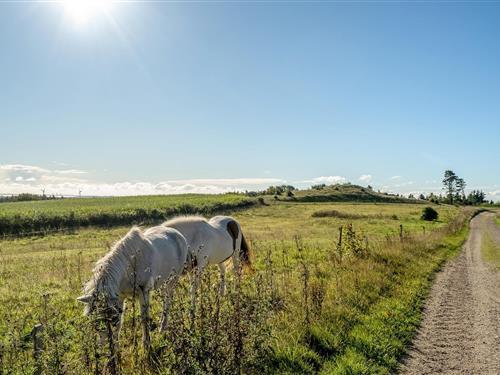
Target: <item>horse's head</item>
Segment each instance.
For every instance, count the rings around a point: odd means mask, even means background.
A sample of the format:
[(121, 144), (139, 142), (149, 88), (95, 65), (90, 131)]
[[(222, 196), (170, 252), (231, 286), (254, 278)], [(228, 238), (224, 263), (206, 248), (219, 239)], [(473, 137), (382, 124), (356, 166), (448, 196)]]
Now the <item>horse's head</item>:
[(84, 313), (85, 316), (95, 315), (97, 319), (95, 319), (95, 328), (100, 334), (105, 333), (107, 325), (102, 323), (110, 323), (111, 328), (116, 328), (119, 324), (121, 319), (121, 315), (123, 311), (123, 301), (118, 297), (114, 297), (106, 296), (101, 293), (94, 292), (94, 293), (82, 295), (76, 299), (85, 304)]

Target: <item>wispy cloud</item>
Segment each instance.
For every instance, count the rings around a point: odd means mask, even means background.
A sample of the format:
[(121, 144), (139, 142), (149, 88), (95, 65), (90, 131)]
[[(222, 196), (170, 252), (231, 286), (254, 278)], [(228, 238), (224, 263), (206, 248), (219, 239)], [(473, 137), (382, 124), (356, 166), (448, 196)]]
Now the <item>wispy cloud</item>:
[(15, 173), (16, 172), (32, 174), (33, 173), (46, 173), (50, 172), (49, 170), (35, 166), (19, 164), (8, 164), (6, 165), (0, 165), (0, 171), (9, 172)]
[(368, 183), (372, 180), (373, 176), (369, 174), (364, 174), (359, 177), (359, 180), (365, 183)]
[[(83, 183), (87, 180), (74, 176), (85, 174), (86, 172), (82, 170), (73, 169), (61, 170), (53, 170), (32, 165), (14, 164), (5, 164), (0, 166), (0, 180), (8, 181), (12, 181), (29, 185), (45, 185), (52, 184), (73, 182), (74, 183)], [(38, 186), (34, 188), (35, 190)]]
[(402, 176), (396, 175), (394, 176), (393, 176), (389, 179), (394, 180), (398, 180), (402, 178)]
[(492, 191), (488, 192), (488, 195), (494, 197), (499, 197), (500, 195), (500, 190), (494, 190), (496, 191)]
[(346, 178), (341, 176), (319, 176), (321, 177), (317, 177), (307, 180), (300, 181), (298, 182), (305, 183), (309, 183), (320, 184), (318, 183), (333, 184), (343, 183), (348, 182)]
[(280, 184), (286, 183), (286, 181), (281, 179), (273, 178), (242, 178), (226, 179), (223, 178), (219, 179), (194, 179), (172, 180), (166, 182), (168, 183), (177, 185), (182, 184), (205, 185), (214, 185), (219, 186), (224, 185), (239, 186), (265, 185)]
[(67, 170), (55, 170), (52, 172), (59, 174), (85, 174), (89, 172), (85, 171), (76, 169), (69, 169)]

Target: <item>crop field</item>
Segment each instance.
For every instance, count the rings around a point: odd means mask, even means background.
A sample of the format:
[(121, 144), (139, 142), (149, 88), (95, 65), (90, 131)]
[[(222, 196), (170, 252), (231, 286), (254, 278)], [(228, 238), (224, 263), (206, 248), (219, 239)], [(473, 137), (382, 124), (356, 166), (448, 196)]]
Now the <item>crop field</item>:
[(164, 220), (174, 215), (199, 213), (210, 214), (224, 210), (246, 207), (256, 202), (244, 196), (235, 194), (213, 195), (203, 195), (189, 194), (187, 195), (115, 197), (103, 198), (70, 198), (51, 200), (5, 203), (0, 205), (0, 235), (21, 234), (36, 232), (44, 232), (82, 226), (110, 226), (159, 221)]
[[(168, 330), (164, 334), (152, 332), (152, 354), (148, 355), (141, 350), (138, 308), (135, 303), (128, 303), (120, 343), (119, 367), (122, 373), (181, 373), (198, 374), (213, 373), (382, 374), (394, 371), (419, 323), (421, 309), (432, 275), (444, 261), (456, 253), (466, 237), (468, 220), (475, 211), (444, 205), (433, 206), (440, 214), (437, 222), (421, 221), (420, 216), (424, 205), (414, 204), (278, 203), (234, 212), (254, 250), (254, 272), (229, 271), (227, 293), (221, 297), (218, 292), (219, 276), (214, 267), (205, 272), (194, 304), (189, 295), (191, 277), (184, 277), (173, 297)], [(0, 373), (11, 374), (38, 373), (57, 374), (83, 374), (108, 372), (108, 347), (94, 331), (94, 321), (82, 315), (82, 305), (76, 301), (84, 282), (89, 279), (93, 263), (109, 249), (110, 245), (128, 231), (129, 225), (110, 228), (90, 228), (76, 230), (72, 233), (52, 234), (41, 237), (25, 237), (0, 241)], [(68, 200), (64, 208), (47, 205), (47, 212), (80, 212), (84, 215), (93, 213), (92, 204), (78, 206), (78, 200)], [(160, 291), (153, 295), (152, 315), (154, 328), (159, 319), (162, 296)], [(43, 325), (37, 337), (43, 345), (35, 352), (32, 331), (37, 324)], [(225, 196), (231, 203), (241, 202), (241, 197)], [(191, 196), (190, 204), (202, 202)], [(151, 203), (144, 209), (154, 209), (155, 203)], [(214, 197), (207, 202), (217, 203)]]

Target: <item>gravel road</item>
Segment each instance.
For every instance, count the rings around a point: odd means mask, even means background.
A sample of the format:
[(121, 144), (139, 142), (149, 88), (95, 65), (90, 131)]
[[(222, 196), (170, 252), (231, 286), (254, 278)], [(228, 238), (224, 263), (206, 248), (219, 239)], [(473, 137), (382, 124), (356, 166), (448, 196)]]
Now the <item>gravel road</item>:
[(484, 262), (481, 256), (481, 241), (485, 232), (489, 232), (500, 250), (500, 228), (494, 223), (494, 213), (485, 212), (475, 217), (470, 224), (471, 231), (460, 255), (451, 261), (437, 274), (423, 313), (422, 324), (407, 357), (403, 362), (401, 368), (401, 374), (500, 374), (500, 272), (489, 264)]

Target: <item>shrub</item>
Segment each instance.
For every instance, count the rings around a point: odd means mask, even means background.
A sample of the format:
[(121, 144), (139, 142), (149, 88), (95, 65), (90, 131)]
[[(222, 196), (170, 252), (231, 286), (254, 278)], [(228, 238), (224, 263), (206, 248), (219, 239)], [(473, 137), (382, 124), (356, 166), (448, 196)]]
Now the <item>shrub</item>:
[(429, 221), (433, 221), (438, 219), (438, 212), (434, 209), (431, 207), (425, 207), (423, 210), (421, 218), (423, 220)]

